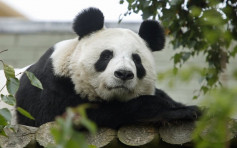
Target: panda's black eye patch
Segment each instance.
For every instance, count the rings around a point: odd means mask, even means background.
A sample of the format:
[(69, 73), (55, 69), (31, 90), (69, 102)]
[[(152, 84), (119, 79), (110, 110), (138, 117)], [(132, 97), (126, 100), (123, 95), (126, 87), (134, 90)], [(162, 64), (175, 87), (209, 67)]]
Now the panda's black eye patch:
[(137, 72), (137, 76), (140, 80), (141, 79), (146, 75), (146, 71), (142, 64), (141, 57), (137, 54), (132, 54), (132, 58), (135, 64)]
[(113, 58), (113, 52), (109, 50), (105, 50), (101, 53), (100, 58), (104, 60), (109, 60)]
[(108, 64), (113, 57), (113, 52), (109, 50), (104, 50), (100, 55), (99, 59), (97, 61), (94, 66), (95, 66), (95, 70), (98, 72), (101, 72), (105, 70)]
[(138, 64), (141, 64), (141, 59), (139, 55), (137, 54), (132, 54), (133, 61)]

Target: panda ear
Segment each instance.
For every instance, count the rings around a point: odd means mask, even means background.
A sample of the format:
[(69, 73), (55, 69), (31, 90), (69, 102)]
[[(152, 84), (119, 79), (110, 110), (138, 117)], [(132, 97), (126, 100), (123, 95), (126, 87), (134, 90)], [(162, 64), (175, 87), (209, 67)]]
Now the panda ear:
[(164, 48), (165, 40), (164, 31), (163, 29), (157, 21), (151, 20), (145, 20), (147, 21), (143, 21), (140, 27), (139, 32), (140, 37), (144, 39), (152, 51), (158, 51)]
[(104, 27), (104, 18), (103, 14), (99, 9), (90, 7), (92, 8), (90, 8), (86, 9), (79, 13), (75, 18), (73, 24), (73, 29), (77, 34), (81, 38), (85, 36), (101, 29)]

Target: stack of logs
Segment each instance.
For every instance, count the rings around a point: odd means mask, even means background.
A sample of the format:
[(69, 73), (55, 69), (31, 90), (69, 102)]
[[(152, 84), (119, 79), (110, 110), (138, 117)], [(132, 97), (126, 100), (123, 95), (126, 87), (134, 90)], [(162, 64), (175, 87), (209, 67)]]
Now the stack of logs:
[[(158, 129), (153, 127), (139, 126), (129, 126), (123, 127), (116, 131), (112, 129), (104, 128), (98, 129), (97, 133), (93, 135), (87, 134), (86, 135), (89, 144), (98, 147), (118, 147), (131, 146), (135, 146), (144, 147), (142, 146), (151, 147), (156, 147), (162, 143), (167, 145), (165, 147), (169, 147), (168, 145), (183, 145), (190, 146), (192, 139), (192, 132), (195, 127), (195, 123), (191, 122), (179, 124), (173, 125), (169, 125), (163, 126)], [(37, 143), (42, 146), (46, 147), (49, 144), (53, 144), (54, 142), (52, 135), (50, 133), (50, 128), (55, 125), (54, 121), (43, 125), (38, 128), (21, 125), (18, 125), (17, 130), (15, 131), (6, 128), (5, 132), (8, 136), (0, 136), (0, 147), (5, 148), (14, 148), (33, 147)], [(237, 131), (233, 131), (228, 135), (226, 140), (231, 140), (236, 139)], [(205, 130), (199, 137), (204, 137), (206, 132), (209, 130)], [(236, 122), (234, 119), (230, 122)], [(233, 128), (230, 125), (229, 128)]]

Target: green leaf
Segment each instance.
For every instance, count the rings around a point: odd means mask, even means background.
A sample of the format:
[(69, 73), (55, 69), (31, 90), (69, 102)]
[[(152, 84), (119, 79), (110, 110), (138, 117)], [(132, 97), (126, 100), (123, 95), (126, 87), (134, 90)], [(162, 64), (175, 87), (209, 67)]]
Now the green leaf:
[(173, 56), (174, 62), (174, 64), (180, 63), (181, 62), (182, 54), (183, 53), (177, 53)]
[(76, 112), (80, 114), (81, 118), (80, 123), (85, 127), (92, 133), (95, 133), (97, 129), (97, 127), (95, 123), (88, 119), (86, 112), (86, 109), (92, 107), (94, 107), (89, 104), (85, 104), (81, 105), (76, 108)]
[(140, 1), (140, 2), (143, 7), (144, 8), (148, 7), (153, 3), (150, 1)]
[(22, 108), (21, 107), (17, 107), (17, 111), (26, 117), (32, 120), (35, 120), (35, 118), (28, 112)]
[(3, 64), (4, 66), (4, 72), (5, 76), (7, 79), (8, 80), (11, 78), (15, 78), (15, 71), (13, 67), (11, 65)]
[(88, 145), (86, 141), (87, 141), (83, 133), (81, 133), (74, 131), (72, 135), (70, 140), (67, 142), (66, 147), (71, 148), (77, 148), (79, 147), (84, 148), (88, 148)]
[(8, 95), (6, 96), (1, 94), (1, 98), (3, 102), (9, 105), (14, 106), (16, 104), (16, 100), (14, 96), (10, 95)]
[(197, 7), (193, 6), (191, 9), (191, 15), (195, 17), (201, 16), (200, 15), (202, 11), (199, 7)]
[(176, 75), (177, 75), (178, 71), (178, 69), (179, 68), (175, 67), (173, 69), (173, 74)]
[(93, 107), (89, 104), (83, 104), (81, 105), (80, 105), (76, 108), (76, 112), (80, 114), (80, 116), (87, 118), (85, 117), (87, 117), (86, 110), (87, 109), (91, 107)]
[(202, 86), (201, 88), (201, 92), (202, 90), (205, 95), (208, 91), (209, 89), (209, 88), (205, 86)]
[(11, 117), (12, 117), (10, 112), (7, 108), (4, 108), (0, 109), (0, 115), (5, 118), (8, 122), (11, 122)]
[(0, 126), (6, 126), (8, 124), (6, 118), (5, 120), (5, 116), (4, 118), (0, 113)]
[(149, 17), (153, 15), (152, 11), (148, 8), (144, 8), (146, 9), (143, 9), (143, 13), (142, 16), (143, 20), (145, 20), (149, 18)]
[(81, 124), (87, 128), (92, 134), (96, 133), (97, 128), (96, 124), (87, 118), (83, 117), (81, 119)]
[(194, 97), (193, 95), (193, 100), (199, 99), (198, 98), (198, 96), (196, 94)]
[(185, 62), (190, 58), (191, 54), (190, 52), (182, 52), (182, 58), (183, 62)]
[(32, 85), (38, 88), (43, 89), (41, 82), (40, 82), (32, 72), (26, 71), (25, 72), (30, 81)]
[[(0, 135), (5, 136), (7, 136), (5, 132), (4, 131), (4, 127), (6, 126), (1, 125), (1, 123), (0, 124)], [(1, 118), (1, 115), (0, 117)], [(0, 120), (1, 122), (1, 119)]]
[(234, 59), (235, 57), (235, 56), (237, 53), (237, 46), (235, 46), (233, 50), (233, 52), (232, 50), (230, 54)]
[(98, 148), (94, 145), (88, 145), (89, 148)]
[(205, 39), (211, 44), (212, 44), (218, 41), (220, 32), (218, 32), (218, 30), (203, 29), (204, 31)]
[(54, 137), (56, 144), (55, 148), (56, 147), (60, 147), (71, 148), (75, 147), (82, 148), (87, 148), (88, 146), (88, 145), (85, 138), (84, 134), (74, 130), (72, 120), (75, 115), (74, 114), (73, 110), (69, 108), (68, 110), (67, 108), (67, 115), (65, 119), (61, 118), (57, 118), (56, 120), (57, 126), (55, 126), (52, 130), (51, 128), (51, 132)]
[(6, 86), (9, 93), (9, 94), (14, 95), (16, 94), (14, 93), (16, 93), (18, 89), (20, 84), (18, 79), (16, 78), (9, 78), (7, 81)]
[(61, 128), (56, 127), (52, 127), (51, 129), (51, 133), (54, 138), (55, 142), (58, 143), (61, 141), (62, 141), (62, 132)]

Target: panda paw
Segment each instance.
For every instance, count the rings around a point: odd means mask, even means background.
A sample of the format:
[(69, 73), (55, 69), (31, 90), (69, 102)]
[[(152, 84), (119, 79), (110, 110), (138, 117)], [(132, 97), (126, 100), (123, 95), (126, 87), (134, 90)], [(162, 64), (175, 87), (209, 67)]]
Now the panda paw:
[(182, 106), (184, 107), (176, 108), (170, 108), (172, 109), (164, 110), (161, 114), (161, 112), (156, 114), (155, 116), (147, 118), (145, 118), (141, 120), (139, 120), (140, 123), (147, 124), (162, 124), (160, 125), (169, 124), (179, 124), (188, 121), (194, 121), (198, 120), (198, 119), (202, 114), (201, 110), (196, 106)]
[(202, 113), (199, 107), (197, 106), (184, 106), (186, 107), (179, 108), (167, 113), (168, 114), (167, 116), (167, 120), (170, 121), (194, 121), (198, 119), (202, 114)]

